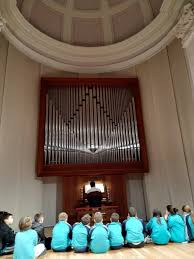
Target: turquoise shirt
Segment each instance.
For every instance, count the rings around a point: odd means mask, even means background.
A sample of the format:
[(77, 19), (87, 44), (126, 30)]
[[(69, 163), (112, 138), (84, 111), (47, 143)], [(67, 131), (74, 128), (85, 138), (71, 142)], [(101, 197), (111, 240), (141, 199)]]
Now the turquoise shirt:
[(153, 243), (163, 245), (168, 243), (170, 239), (170, 234), (168, 230), (167, 224), (164, 218), (162, 217), (160, 217), (160, 219), (161, 223), (158, 223), (158, 221), (157, 217), (154, 217), (150, 219), (146, 226), (146, 230), (151, 230), (151, 236)]
[(122, 227), (120, 222), (110, 222), (112, 223), (108, 224), (107, 225), (109, 231), (109, 235), (110, 245), (112, 247), (120, 246), (124, 245), (124, 239), (122, 235)]
[(110, 247), (109, 238), (108, 240), (109, 236), (108, 228), (102, 223), (95, 223), (95, 224), (90, 230), (89, 236), (91, 241), (90, 242), (90, 248), (93, 253), (104, 253), (108, 251)]
[(192, 239), (194, 239), (194, 223), (192, 221), (191, 215), (190, 217), (189, 215), (188, 222), (190, 226), (191, 230)]
[(72, 247), (75, 249), (83, 249), (87, 247), (88, 245), (88, 237), (90, 228), (89, 227), (84, 225), (81, 223), (77, 223), (75, 224), (74, 225), (72, 231)]
[(16, 234), (15, 243), (13, 259), (34, 259), (35, 257), (35, 252), (34, 248), (38, 243), (38, 236), (36, 231), (34, 230), (30, 229), (25, 231), (19, 232)]
[(185, 239), (185, 226), (183, 218), (180, 215), (176, 214), (174, 215), (169, 215), (168, 220), (168, 226), (171, 237), (171, 241), (179, 243), (187, 241)]
[(54, 226), (52, 234), (51, 248), (58, 251), (64, 250), (71, 245), (70, 234), (71, 236), (71, 225), (64, 221), (60, 221)]
[(141, 221), (137, 218), (135, 217), (131, 217), (124, 221), (125, 227), (124, 226), (126, 233), (126, 238), (125, 238), (128, 243), (139, 243), (144, 241), (143, 229), (143, 225)]

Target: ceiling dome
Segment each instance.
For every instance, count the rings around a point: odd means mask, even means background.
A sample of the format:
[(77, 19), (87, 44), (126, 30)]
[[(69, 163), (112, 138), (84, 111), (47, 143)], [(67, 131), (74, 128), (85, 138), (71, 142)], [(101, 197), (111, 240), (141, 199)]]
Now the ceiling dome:
[(17, 4), (24, 17), (37, 29), (47, 35), (59, 41), (78, 46), (92, 47), (110, 45), (127, 39), (140, 31), (148, 25), (158, 14), (163, 1), (164, 0), (29, 0), (17, 0)]
[(36, 61), (56, 69), (72, 72), (81, 73), (103, 73), (123, 70), (141, 63), (148, 59), (163, 49), (176, 37), (180, 37), (185, 31), (189, 31), (192, 25), (193, 9), (193, 5), (186, 0), (82, 0), (0, 0), (0, 30), (5, 37), (19, 50), (23, 53)]

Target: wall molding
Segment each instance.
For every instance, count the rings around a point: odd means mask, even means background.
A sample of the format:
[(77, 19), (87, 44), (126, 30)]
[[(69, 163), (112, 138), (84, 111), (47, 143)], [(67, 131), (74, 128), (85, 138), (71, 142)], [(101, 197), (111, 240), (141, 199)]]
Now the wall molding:
[(6, 24), (6, 20), (3, 18), (1, 14), (0, 15), (0, 33), (2, 31)]
[(183, 7), (182, 13), (180, 18), (176, 26), (176, 36), (177, 38), (182, 40), (182, 44), (183, 48), (186, 48), (194, 35), (194, 6), (190, 3), (189, 3)]
[(60, 70), (79, 73), (102, 73), (123, 70), (143, 62), (162, 50), (164, 48), (175, 38), (175, 29), (179, 15), (186, 0), (164, 0), (164, 1), (159, 14), (152, 22), (141, 31), (135, 35), (121, 42), (107, 46), (97, 47), (85, 47), (75, 46), (55, 40), (42, 33), (32, 26), (22, 15), (19, 11), (16, 5), (16, 0), (0, 0), (0, 12), (2, 17), (0, 21), (3, 25), (0, 25), (1, 31), (10, 42), (18, 49), (32, 59), (38, 62), (54, 68)]

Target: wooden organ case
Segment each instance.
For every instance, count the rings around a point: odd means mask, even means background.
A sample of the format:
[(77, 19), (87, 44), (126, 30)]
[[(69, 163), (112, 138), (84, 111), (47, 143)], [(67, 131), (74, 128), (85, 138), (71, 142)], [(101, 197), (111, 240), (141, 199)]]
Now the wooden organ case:
[[(108, 177), (109, 182), (113, 182), (111, 189), (111, 203), (116, 206), (120, 205), (116, 196), (126, 197), (122, 200), (123, 206), (122, 213), (127, 213), (127, 208), (126, 187), (120, 188), (120, 185), (126, 184), (125, 178), (128, 173), (143, 173), (148, 172), (148, 163), (141, 105), (138, 78), (97, 79), (91, 78), (87, 79), (57, 78), (42, 78), (41, 82), (40, 101), (39, 128), (37, 159), (37, 176), (59, 176), (64, 177), (64, 199), (72, 195), (66, 195), (69, 191), (74, 192), (71, 185), (81, 184), (80, 179), (84, 177), (85, 181), (97, 177)], [(71, 214), (75, 213), (75, 208), (84, 203), (85, 198), (83, 193), (82, 202), (78, 204), (80, 200), (80, 194), (77, 190), (72, 197), (72, 203), (68, 211), (66, 202), (64, 201), (64, 209)], [(116, 190), (123, 190), (118, 193)], [(76, 188), (80, 189), (80, 185)]]

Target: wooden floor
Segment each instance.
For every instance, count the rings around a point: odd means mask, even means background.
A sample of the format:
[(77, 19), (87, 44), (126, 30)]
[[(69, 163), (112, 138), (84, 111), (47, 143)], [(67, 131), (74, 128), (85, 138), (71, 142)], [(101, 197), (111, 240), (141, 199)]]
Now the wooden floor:
[[(93, 254), (91, 253), (77, 254), (73, 252), (59, 253), (55, 253), (51, 251), (48, 251), (46, 255), (42, 257), (39, 258), (44, 259), (76, 259), (74, 258), (80, 259), (85, 258), (92, 259), (96, 258), (97, 259), (132, 259), (136, 258), (153, 259), (157, 259), (170, 258), (168, 259), (180, 258), (185, 259), (189, 258), (193, 258), (194, 259), (194, 243), (189, 243), (191, 244), (170, 244), (166, 246), (158, 246), (151, 244), (146, 245), (144, 248), (138, 249), (130, 249), (124, 248), (120, 250), (114, 251), (109, 251), (108, 253), (104, 254)], [(5, 256), (1, 258), (4, 259), (10, 259), (13, 257), (11, 256)]]

